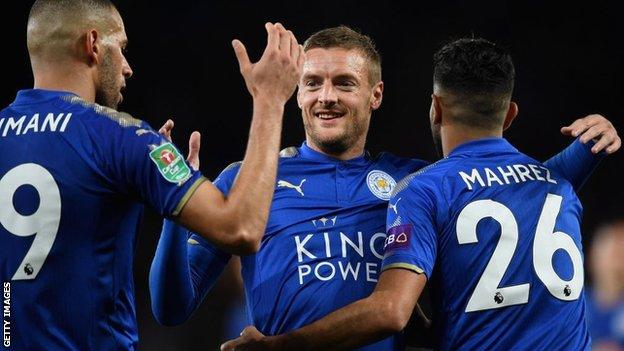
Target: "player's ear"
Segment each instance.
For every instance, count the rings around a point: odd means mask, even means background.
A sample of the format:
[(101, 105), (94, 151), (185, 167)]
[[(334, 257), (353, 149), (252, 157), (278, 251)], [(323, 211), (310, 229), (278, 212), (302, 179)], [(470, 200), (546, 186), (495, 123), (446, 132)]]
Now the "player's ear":
[(434, 94), (431, 95), (432, 99), (430, 110), (430, 116), (431, 124), (433, 125), (442, 123), (442, 111), (440, 97), (439, 97)]
[(519, 111), (518, 105), (515, 102), (511, 101), (503, 124), (503, 131), (507, 130), (510, 126), (517, 115)]
[(302, 98), (301, 93), (302, 95), (302, 90), (298, 84), (297, 89), (297, 95), (296, 93), (297, 103), (299, 108), (302, 109)]
[(372, 110), (375, 110), (379, 108), (382, 102), (383, 96), (384, 83), (380, 80), (379, 82), (375, 84), (373, 88), (371, 100), (371, 104), (370, 105)]
[(83, 46), (85, 55), (88, 61), (88, 65), (98, 64), (101, 59), (101, 47), (100, 43), (101, 39), (97, 30), (91, 29), (85, 34), (83, 41)]

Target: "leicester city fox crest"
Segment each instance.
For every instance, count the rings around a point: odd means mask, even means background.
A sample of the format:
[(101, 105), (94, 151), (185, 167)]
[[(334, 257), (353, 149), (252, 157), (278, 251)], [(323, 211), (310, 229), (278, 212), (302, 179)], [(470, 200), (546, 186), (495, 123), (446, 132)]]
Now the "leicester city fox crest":
[(368, 173), (367, 180), (367, 184), (370, 191), (377, 197), (382, 200), (387, 201), (391, 198), (392, 192), (396, 186), (396, 182), (390, 175), (385, 172), (378, 170), (374, 170)]

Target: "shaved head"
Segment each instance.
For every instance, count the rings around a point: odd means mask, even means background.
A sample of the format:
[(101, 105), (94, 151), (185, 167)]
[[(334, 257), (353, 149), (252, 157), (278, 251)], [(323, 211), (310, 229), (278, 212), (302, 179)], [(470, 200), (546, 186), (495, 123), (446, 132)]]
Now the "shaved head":
[(70, 82), (72, 86), (89, 87), (86, 95), (91, 96), (96, 103), (116, 109), (123, 98), (121, 92), (125, 87), (125, 80), (133, 74), (124, 56), (127, 40), (123, 21), (119, 13), (110, 0), (37, 0), (32, 7), (29, 15), (27, 31), (27, 43), (35, 80), (37, 86), (38, 79), (60, 90), (69, 90), (68, 86), (61, 82)]
[(79, 53), (77, 46), (82, 35), (92, 28), (103, 34), (115, 29), (114, 16), (117, 12), (113, 4), (108, 0), (37, 0), (31, 9), (28, 21), (27, 38), (28, 49), (32, 61), (45, 60), (52, 60), (57, 61)]

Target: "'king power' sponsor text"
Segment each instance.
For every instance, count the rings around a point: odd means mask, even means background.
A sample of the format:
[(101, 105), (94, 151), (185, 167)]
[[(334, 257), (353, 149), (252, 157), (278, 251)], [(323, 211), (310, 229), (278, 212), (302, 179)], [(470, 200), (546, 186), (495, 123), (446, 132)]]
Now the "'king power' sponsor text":
[(386, 237), (386, 233), (376, 233), (372, 235), (364, 235), (360, 230), (355, 235), (341, 232), (328, 232), (312, 234), (295, 235), (293, 239), (297, 255), (299, 284), (301, 285), (309, 279), (317, 279), (323, 281), (328, 281), (334, 279), (377, 282), (380, 263), (383, 257), (383, 245)]

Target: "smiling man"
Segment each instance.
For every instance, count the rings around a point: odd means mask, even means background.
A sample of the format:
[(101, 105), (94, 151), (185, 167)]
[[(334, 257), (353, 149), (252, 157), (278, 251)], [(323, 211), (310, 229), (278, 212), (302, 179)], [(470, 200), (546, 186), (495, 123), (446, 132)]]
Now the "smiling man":
[[(580, 227), (581, 205), (570, 183), (557, 169), (522, 154), (501, 137), (518, 113), (518, 106), (511, 101), (515, 72), (510, 55), (502, 48), (486, 40), (468, 38), (450, 42), (434, 55), (434, 82), (430, 119), (434, 139), (445, 157), (436, 163), (405, 178), (395, 188), (387, 214), (387, 237), (379, 282), (372, 294), (302, 328), (283, 335), (262, 337), (253, 326), (245, 329), (240, 338), (222, 345), (221, 351), (266, 350), (350, 350), (398, 332), (404, 328), (426, 283), (432, 284), (435, 316), (434, 320), (435, 350), (590, 350), (590, 342), (585, 315), (583, 264)], [(606, 147), (611, 153), (620, 147), (620, 139), (612, 133), (613, 144)]]
[[(250, 322), (268, 336), (290, 331), (310, 323), (352, 302), (369, 295), (373, 290), (380, 274), (385, 234), (385, 219), (388, 201), (397, 181), (427, 165), (426, 161), (402, 158), (386, 153), (372, 155), (364, 149), (372, 113), (382, 104), (383, 84), (381, 77), (381, 59), (370, 38), (344, 26), (321, 30), (313, 35), (303, 44), (306, 55), (297, 95), (307, 139), (300, 147), (283, 149), (279, 162), (276, 191), (261, 248), (257, 254), (241, 257), (243, 279)], [(199, 305), (231, 257), (195, 235), (191, 235), (187, 243), (182, 237), (183, 229), (166, 222), (150, 272), (150, 287), (153, 311), (160, 324), (173, 325), (185, 322)], [(562, 154), (549, 161), (553, 168), (561, 169), (573, 184), (580, 185), (600, 158), (594, 157), (586, 145), (576, 142)], [(403, 350), (405, 340), (400, 332), (362, 348), (362, 350)], [(238, 163), (225, 169), (214, 184), (227, 194), (240, 168)], [(595, 123), (608, 126), (608, 121), (597, 117)]]

